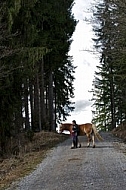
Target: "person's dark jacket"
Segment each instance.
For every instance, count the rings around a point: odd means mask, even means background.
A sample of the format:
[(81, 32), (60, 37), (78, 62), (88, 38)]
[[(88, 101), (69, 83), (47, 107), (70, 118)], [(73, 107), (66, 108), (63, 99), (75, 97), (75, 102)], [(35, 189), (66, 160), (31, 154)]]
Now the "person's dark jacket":
[(76, 132), (78, 137), (79, 133), (79, 127), (76, 123), (75, 126), (74, 124), (72, 130), (73, 130), (75, 134)]

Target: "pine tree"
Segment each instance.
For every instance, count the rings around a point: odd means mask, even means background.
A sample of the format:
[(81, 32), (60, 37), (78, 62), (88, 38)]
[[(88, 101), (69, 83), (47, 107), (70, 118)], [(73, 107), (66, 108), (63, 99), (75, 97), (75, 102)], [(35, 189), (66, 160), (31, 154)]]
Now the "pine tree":
[[(95, 100), (94, 106), (99, 110), (95, 116), (96, 120), (100, 117), (101, 119), (99, 125), (105, 123), (105, 127), (109, 129), (113, 129), (116, 125), (124, 120), (126, 115), (125, 102), (125, 78), (126, 74), (125, 71), (126, 67), (125, 60), (126, 62), (125, 51), (125, 38), (126, 40), (125, 31), (125, 18), (124, 14), (126, 5), (122, 0), (117, 2), (108, 0), (104, 0), (104, 1), (96, 6), (96, 12), (94, 12), (94, 16), (96, 20), (94, 21), (95, 25), (94, 30), (96, 37), (94, 40), (96, 49), (100, 51), (100, 69), (99, 73), (96, 73), (96, 78), (94, 83), (94, 89), (93, 91), (95, 96), (94, 100)], [(102, 100), (104, 109), (101, 109), (100, 101)], [(101, 84), (99, 89), (98, 80), (99, 80)], [(100, 98), (98, 100), (97, 98), (98, 93)], [(100, 78), (97, 80), (97, 74)], [(104, 93), (100, 93), (101, 90)]]

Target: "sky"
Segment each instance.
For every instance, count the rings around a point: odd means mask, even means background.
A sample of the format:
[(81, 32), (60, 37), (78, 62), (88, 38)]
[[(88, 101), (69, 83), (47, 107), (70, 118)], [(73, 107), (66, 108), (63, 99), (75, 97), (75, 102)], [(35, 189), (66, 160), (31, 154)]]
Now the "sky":
[(73, 13), (76, 20), (79, 20), (74, 33), (72, 37), (73, 41), (71, 45), (71, 49), (69, 53), (69, 55), (73, 56), (73, 62), (74, 66), (78, 66), (77, 67), (75, 71), (75, 77), (74, 86), (75, 90), (74, 92), (75, 98), (71, 100), (75, 102), (75, 110), (69, 114), (71, 114), (71, 116), (67, 117), (67, 121), (64, 122), (69, 122), (71, 123), (73, 119), (74, 121), (75, 119), (78, 124), (89, 122), (93, 121), (92, 120), (92, 108), (91, 106), (93, 102), (90, 101), (92, 97), (92, 93), (88, 93), (92, 88), (92, 84), (94, 77), (94, 73), (96, 69), (96, 64), (97, 66), (99, 61), (97, 55), (85, 50), (92, 50), (93, 46), (93, 43), (92, 38), (94, 34), (92, 30), (92, 25), (83, 20), (86, 18), (90, 18), (90, 17), (92, 13), (89, 11), (92, 6), (93, 0), (75, 0), (75, 4), (73, 7)]

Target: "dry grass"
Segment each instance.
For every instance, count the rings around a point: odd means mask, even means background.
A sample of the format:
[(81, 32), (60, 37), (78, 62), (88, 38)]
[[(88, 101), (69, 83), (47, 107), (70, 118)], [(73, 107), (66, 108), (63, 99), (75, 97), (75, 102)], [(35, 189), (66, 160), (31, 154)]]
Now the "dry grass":
[(126, 123), (125, 122), (123, 123), (113, 130), (112, 133), (116, 136), (120, 138), (125, 142), (126, 142)]
[(60, 134), (58, 134), (54, 132), (42, 132), (38, 133), (35, 133), (32, 142), (28, 142), (25, 140), (25, 136), (22, 140), (21, 145), (18, 155), (14, 155), (8, 158), (4, 159), (0, 159), (0, 190), (2, 190), (9, 186), (11, 183), (28, 174), (35, 169), (36, 166), (45, 158), (47, 153), (51, 148), (55, 146), (59, 143), (64, 141), (64, 140), (68, 138), (68, 135)]

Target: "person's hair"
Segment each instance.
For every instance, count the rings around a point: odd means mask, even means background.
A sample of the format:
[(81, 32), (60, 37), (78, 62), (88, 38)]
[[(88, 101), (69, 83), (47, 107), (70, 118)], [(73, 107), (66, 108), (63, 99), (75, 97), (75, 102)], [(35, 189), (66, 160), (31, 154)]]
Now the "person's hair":
[(76, 121), (75, 120), (71, 121), (76, 124)]

